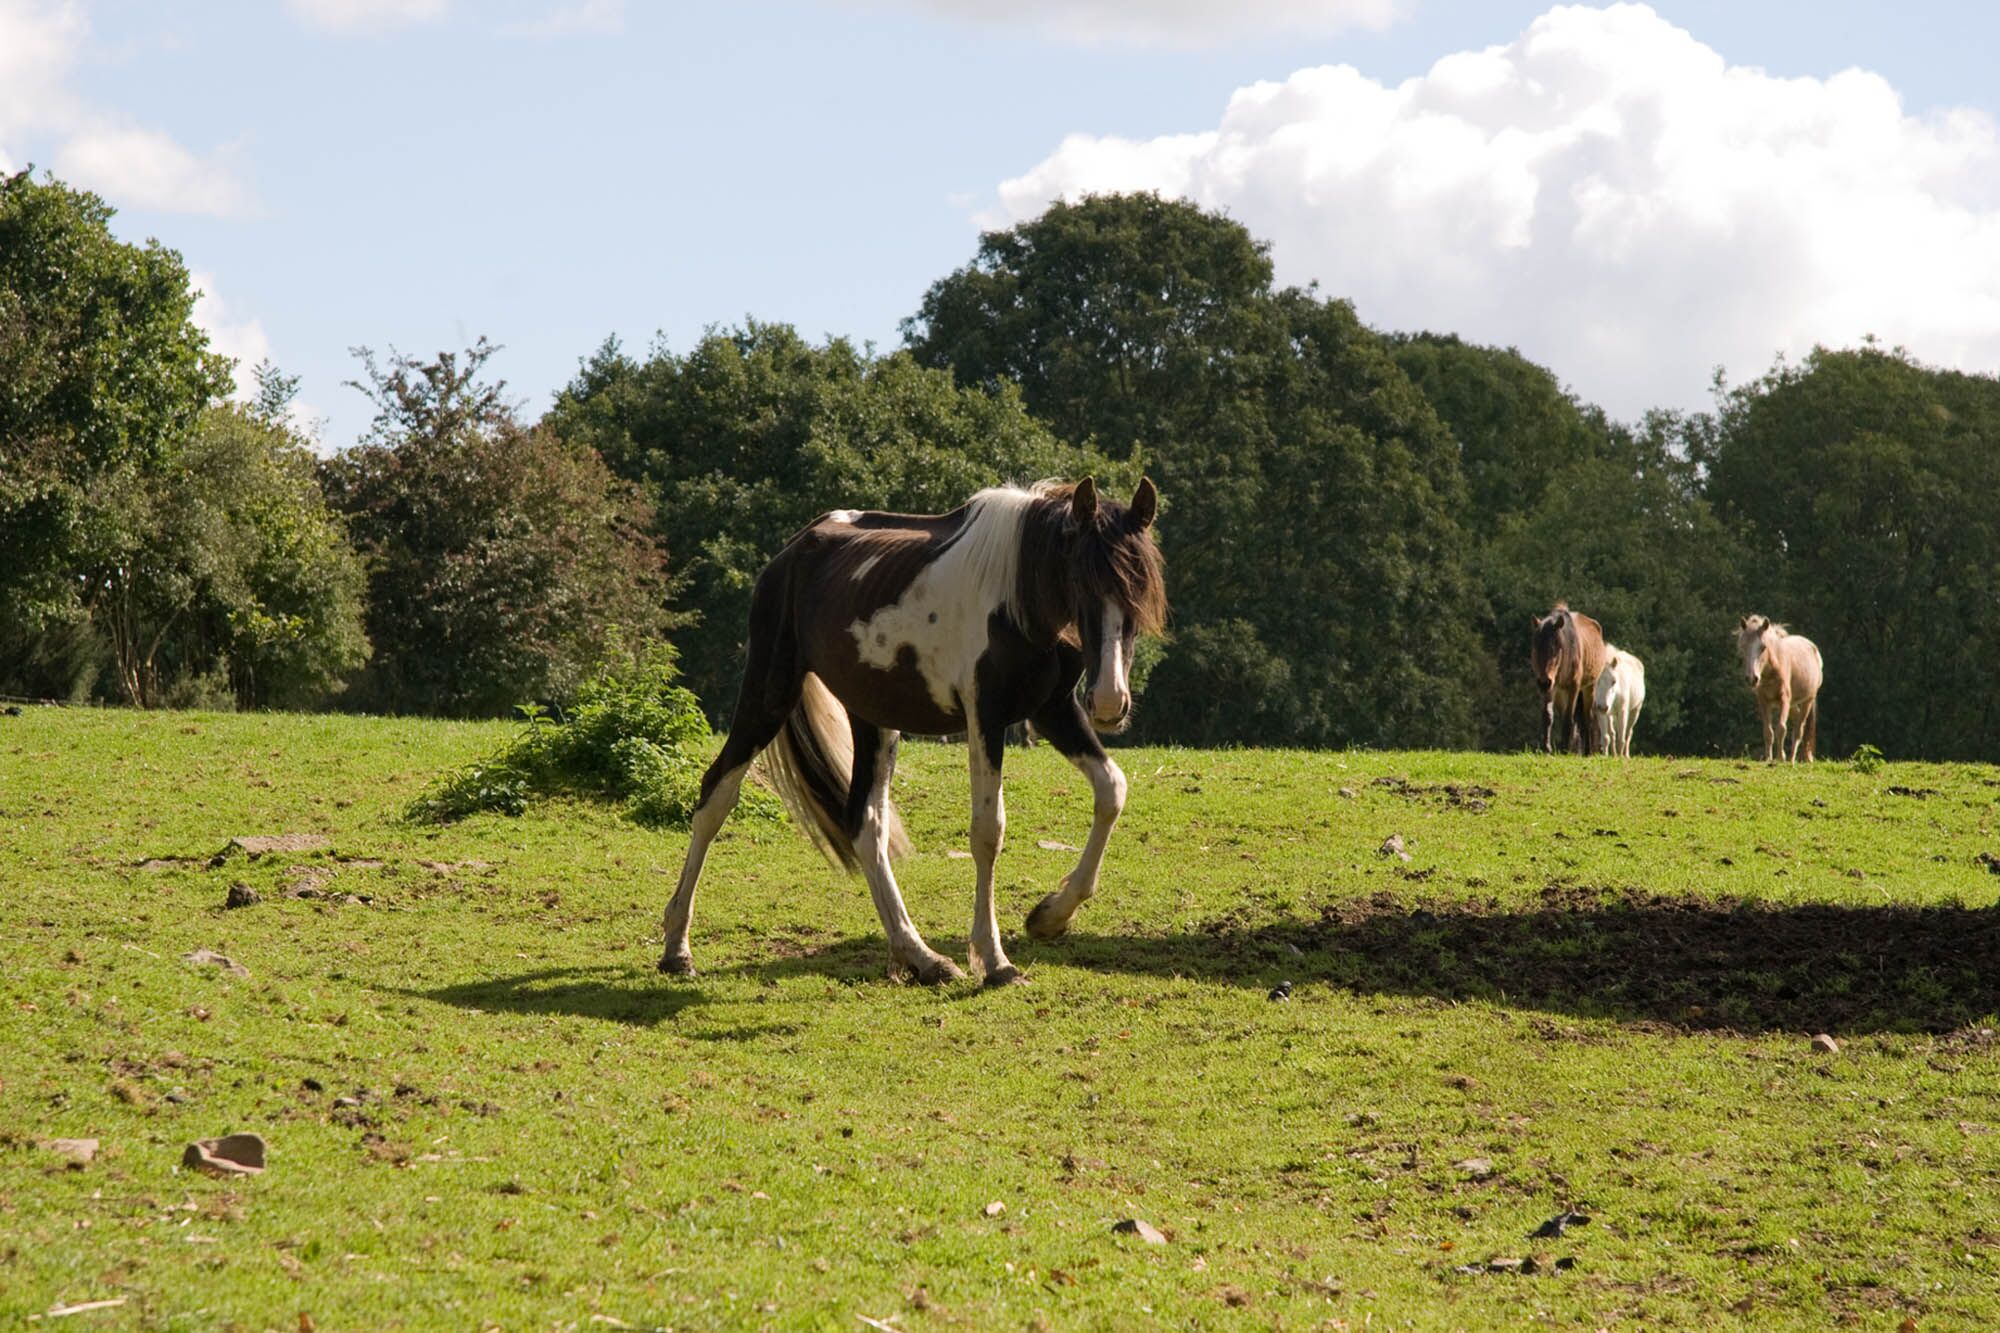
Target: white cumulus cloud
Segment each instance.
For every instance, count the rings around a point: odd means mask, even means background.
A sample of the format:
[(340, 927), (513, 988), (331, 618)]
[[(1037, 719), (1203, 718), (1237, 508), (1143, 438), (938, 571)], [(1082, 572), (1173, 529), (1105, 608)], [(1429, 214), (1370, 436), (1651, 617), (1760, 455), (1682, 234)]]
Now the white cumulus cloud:
[(985, 0), (860, 0), (875, 7), (893, 3), (943, 16), (999, 27), (1026, 27), (1066, 41), (1087, 45), (1130, 45), (1199, 48), (1240, 40), (1289, 35), (1302, 36), (1322, 35), (1351, 28), (1383, 29), (1411, 8), (1411, 0), (1016, 0), (1004, 5)]
[(1226, 211), (1270, 243), (1279, 278), (1349, 298), (1377, 326), (1455, 332), (1475, 341), (1514, 345), (1617, 414), (1633, 418), (1650, 406), (1704, 407), (1714, 365), (1739, 381), (1815, 344), (1846, 345), (1872, 334), (1935, 362), (1989, 372), (2000, 369), (2000, 127), (1976, 110), (1913, 117), (1884, 78), (1855, 68), (1828, 78), (1783, 78), (1735, 64), (1641, 4), (1553, 8), (1508, 45), (1448, 55), (1422, 75), (1389, 87), (1345, 66), (1315, 67), (1237, 91), (1214, 129), (1143, 140), (1074, 135), (1028, 173), (1003, 183), (986, 225), (1005, 225), (1082, 194), (1146, 188)]
[(309, 26), (335, 33), (374, 33), (434, 21), (444, 16), (449, 6), (449, 0), (287, 0), (288, 7), (294, 15)]

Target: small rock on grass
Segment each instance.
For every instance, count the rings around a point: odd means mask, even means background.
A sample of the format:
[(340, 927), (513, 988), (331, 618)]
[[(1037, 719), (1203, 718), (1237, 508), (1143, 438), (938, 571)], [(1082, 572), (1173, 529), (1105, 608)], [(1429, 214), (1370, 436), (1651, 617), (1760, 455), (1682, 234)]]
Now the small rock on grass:
[(1155, 1227), (1142, 1219), (1128, 1218), (1115, 1223), (1111, 1230), (1115, 1233), (1136, 1235), (1148, 1245), (1163, 1245), (1167, 1243), (1167, 1237)]
[(251, 975), (248, 969), (225, 956), (209, 949), (203, 948), (182, 955), (184, 961), (200, 966), (205, 965), (215, 966), (231, 975), (246, 979)]
[(1837, 1054), (1841, 1048), (1838, 1043), (1831, 1035), (1824, 1033), (1818, 1033), (1811, 1040), (1811, 1044), (1816, 1051), (1827, 1054)]
[(986, 1204), (983, 1210), (984, 1216), (988, 1218), (997, 1218), (1006, 1212), (1006, 1203), (999, 1201), (994, 1201)]
[(73, 1170), (80, 1170), (92, 1162), (99, 1148), (99, 1140), (94, 1138), (52, 1139), (44, 1141), (44, 1147), (66, 1159), (68, 1167)]
[(1474, 1180), (1486, 1179), (1495, 1173), (1495, 1168), (1490, 1159), (1475, 1157), (1460, 1160), (1452, 1164), (1455, 1168)]
[(1406, 851), (1404, 840), (1400, 834), (1391, 834), (1381, 845), (1378, 849), (1378, 855), (1387, 857), (1392, 856), (1406, 863), (1412, 860), (1411, 855)]
[(244, 883), (239, 882), (231, 885), (226, 897), (224, 905), (226, 909), (236, 909), (252, 906), (260, 901), (260, 896), (255, 889)]
[(260, 1135), (253, 1133), (233, 1133), (219, 1138), (205, 1139), (189, 1144), (184, 1151), (182, 1165), (217, 1175), (244, 1175), (261, 1173), (265, 1167), (265, 1144)]
[(1548, 1219), (1530, 1234), (1531, 1238), (1550, 1238), (1563, 1236), (1569, 1228), (1588, 1225), (1592, 1219), (1587, 1215), (1567, 1210)]

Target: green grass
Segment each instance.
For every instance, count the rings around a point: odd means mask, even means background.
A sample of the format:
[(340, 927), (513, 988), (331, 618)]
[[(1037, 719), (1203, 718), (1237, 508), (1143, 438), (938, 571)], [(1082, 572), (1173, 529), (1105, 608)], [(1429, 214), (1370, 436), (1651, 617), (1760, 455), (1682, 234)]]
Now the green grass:
[[(828, 869), (788, 825), (734, 824), (715, 848), (695, 913), (696, 980), (657, 977), (658, 924), (685, 839), (580, 805), (425, 829), (398, 814), (435, 774), (497, 747), (502, 724), (39, 710), (0, 720), (0, 1275), (0, 1327), (91, 1299), (127, 1302), (35, 1327), (266, 1328), (532, 1328), (900, 1327), (1778, 1327), (2000, 1326), (2000, 911), (1978, 851), (2000, 852), (2000, 770), (1926, 765), (1773, 769), (1742, 763), (1425, 754), (1126, 751), (1132, 794), (1099, 894), (1064, 941), (1034, 944), (1017, 923), (1071, 862), (1037, 840), (1083, 841), (1088, 786), (1046, 749), (1009, 752), (1009, 846), (999, 869), (1010, 951), (1033, 983), (995, 993), (895, 985), (864, 888)], [(897, 789), (918, 851), (901, 872), (913, 914), (936, 946), (963, 960), (971, 903), (962, 751), (908, 744)], [(268, 1172), (221, 1182), (178, 1169), (186, 1142), (243, 1128), (268, 1138)], [(236, 834), (324, 833), (328, 852), (204, 864)], [(69, 1170), (38, 1139), (98, 1137), (96, 1162)], [(1531, 1275), (1458, 1268), (1529, 1255), (1574, 1266)], [(1557, 1240), (1527, 1233), (1571, 1205), (1595, 1219)], [(181, 961), (198, 947), (248, 967), (248, 980)], [(1132, 1216), (1169, 1233), (1162, 1247), (1111, 1230)], [(1376, 852), (1391, 832), (1408, 840), (1408, 864)], [(239, 881), (263, 901), (224, 910)]]

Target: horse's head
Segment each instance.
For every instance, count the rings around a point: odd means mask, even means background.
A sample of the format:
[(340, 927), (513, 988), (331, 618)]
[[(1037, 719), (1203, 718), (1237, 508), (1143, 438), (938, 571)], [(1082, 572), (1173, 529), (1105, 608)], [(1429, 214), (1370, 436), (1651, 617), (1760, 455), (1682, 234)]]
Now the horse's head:
[(1562, 646), (1562, 634), (1568, 615), (1567, 607), (1560, 603), (1546, 616), (1531, 616), (1531, 672), (1538, 690), (1545, 696), (1550, 695), (1553, 689)]
[(1064, 529), (1064, 548), (1071, 602), (1070, 610), (1085, 661), (1085, 704), (1092, 723), (1099, 731), (1121, 731), (1129, 722), (1131, 706), (1130, 672), (1137, 635), (1161, 631), (1167, 612), (1162, 558), (1150, 532), (1158, 510), (1158, 492), (1150, 478), (1142, 479), (1129, 505), (1100, 497), (1093, 479), (1086, 478), (1072, 489)]
[(1750, 685), (1754, 688), (1761, 678), (1765, 669), (1768, 653), (1766, 638), (1773, 626), (1769, 618), (1761, 615), (1747, 615), (1741, 618), (1736, 636), (1739, 653)]

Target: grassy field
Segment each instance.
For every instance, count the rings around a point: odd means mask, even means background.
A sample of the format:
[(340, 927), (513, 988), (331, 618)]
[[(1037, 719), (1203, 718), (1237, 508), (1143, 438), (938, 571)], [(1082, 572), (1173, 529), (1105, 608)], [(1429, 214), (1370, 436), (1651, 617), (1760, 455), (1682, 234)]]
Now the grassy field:
[[(1010, 753), (1009, 844), (1000, 872), (1009, 949), (1033, 983), (993, 993), (896, 985), (864, 888), (833, 873), (788, 825), (735, 824), (718, 844), (695, 913), (696, 980), (657, 976), (659, 916), (685, 841), (580, 806), (424, 829), (399, 813), (434, 774), (496, 747), (503, 725), (31, 709), (0, 728), (0, 1326), (297, 1329), (492, 1328), (1503, 1327), (1975, 1328), (2000, 1326), (2000, 881), (1975, 856), (2000, 849), (2000, 769), (1918, 765), (1773, 769), (1742, 763), (1435, 754), (1126, 751), (1132, 794), (1099, 894), (1064, 941), (1034, 944), (1017, 923), (1066, 868), (1087, 824), (1088, 787), (1047, 749)], [(918, 851), (901, 871), (913, 914), (936, 946), (963, 959), (971, 906), (962, 751), (909, 744), (897, 789)], [(179, 1167), (185, 1143), (239, 1129), (266, 1136), (271, 1165), (260, 1177), (217, 1181)], [(238, 834), (327, 836), (326, 851), (211, 861)], [(71, 1168), (46, 1139), (98, 1138), (92, 1163)], [(1555, 1238), (1529, 1234), (1569, 1209), (1592, 1219)], [(199, 948), (227, 954), (248, 976), (183, 960)], [(1131, 1217), (1159, 1228), (1162, 1245), (1112, 1229)], [(261, 901), (224, 908), (239, 883)]]

